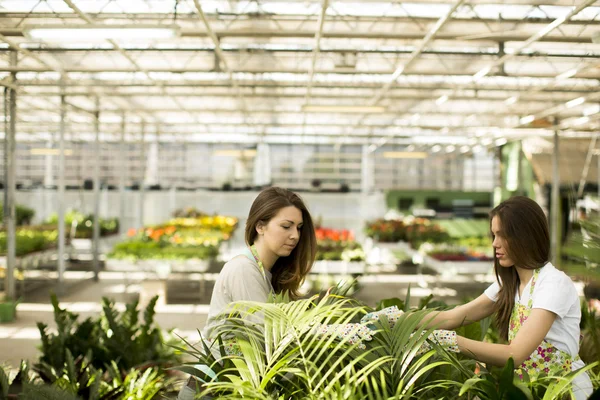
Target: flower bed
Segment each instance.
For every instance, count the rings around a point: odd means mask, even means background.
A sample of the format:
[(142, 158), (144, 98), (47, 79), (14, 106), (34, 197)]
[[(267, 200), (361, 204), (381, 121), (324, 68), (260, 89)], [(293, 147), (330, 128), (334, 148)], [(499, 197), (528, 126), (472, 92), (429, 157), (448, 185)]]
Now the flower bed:
[(317, 239), (317, 260), (338, 261), (364, 261), (366, 257), (361, 245), (355, 241), (354, 234), (348, 230), (339, 230), (327, 228), (317, 228), (315, 231)]
[(220, 216), (204, 216), (197, 218), (175, 218), (162, 225), (142, 228), (138, 230), (132, 229), (128, 232), (129, 240), (117, 244), (109, 255), (110, 258), (134, 261), (139, 260), (173, 260), (206, 259), (215, 258), (218, 254), (219, 244), (229, 239), (237, 226), (238, 220), (232, 217)]
[(445, 242), (449, 239), (449, 235), (439, 226), (427, 219), (421, 218), (407, 217), (401, 220), (388, 220), (380, 219), (368, 223), (365, 229), (367, 236), (384, 243), (395, 243), (401, 241), (409, 242), (413, 248), (418, 248), (421, 244), (426, 242), (435, 243), (441, 243)]

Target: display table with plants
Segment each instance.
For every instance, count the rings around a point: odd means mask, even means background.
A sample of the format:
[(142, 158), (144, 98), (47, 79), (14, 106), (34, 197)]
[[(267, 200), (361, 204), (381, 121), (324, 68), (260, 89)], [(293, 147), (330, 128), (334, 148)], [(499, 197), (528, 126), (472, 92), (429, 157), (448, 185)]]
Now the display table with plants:
[(493, 268), (493, 254), (489, 234), (489, 220), (468, 220), (464, 219), (446, 220), (430, 220), (422, 218), (406, 217), (401, 220), (378, 220), (367, 223), (366, 230), (367, 235), (377, 241), (377, 246), (400, 251), (440, 274), (446, 275), (465, 274), (486, 274), (491, 272)]
[[(93, 236), (93, 232), (94, 214), (85, 215), (77, 210), (72, 210), (65, 213), (65, 222), (66, 228), (70, 233), (71, 239), (91, 239)], [(99, 218), (100, 230), (100, 237), (106, 237), (118, 234), (119, 232), (119, 222), (118, 218)], [(43, 224), (58, 226), (58, 215), (53, 213)]]
[[(72, 260), (76, 260), (82, 258), (82, 256), (92, 253), (93, 246), (92, 246), (94, 215), (92, 214), (85, 215), (78, 211), (72, 210), (65, 213), (65, 226), (67, 234), (70, 239), (71, 249), (70, 247), (69, 255)], [(105, 252), (110, 250), (118, 240), (119, 226), (119, 222), (118, 218), (100, 218), (99, 221), (100, 228), (99, 232), (100, 236), (99, 248), (100, 252)], [(56, 228), (58, 224), (58, 218), (57, 214), (52, 214), (43, 224)]]
[(311, 270), (312, 273), (328, 274), (359, 275), (364, 273), (366, 269), (366, 255), (361, 245), (356, 241), (353, 233), (348, 230), (340, 230), (318, 227), (315, 231), (317, 239), (317, 250), (316, 261)]
[[(45, 265), (52, 261), (56, 256), (56, 251), (58, 235), (58, 231), (56, 227), (45, 225), (29, 225), (35, 214), (34, 210), (17, 204), (16, 209), (16, 245), (15, 252), (17, 257), (15, 268), (20, 269), (35, 268), (41, 265)], [(0, 213), (0, 222), (3, 226), (0, 230), (0, 268), (6, 267), (7, 237), (7, 233), (6, 228), (3, 224), (3, 213)]]
[(141, 229), (131, 229), (128, 233), (128, 239), (115, 245), (112, 251), (107, 255), (106, 268), (110, 270), (155, 272), (160, 277), (166, 277), (172, 272), (203, 272), (207, 271), (218, 255), (220, 246), (230, 238), (237, 226), (238, 220), (232, 217), (216, 215), (191, 218), (174, 218), (161, 225), (145, 227)]
[[(16, 235), (15, 277), (22, 282), (24, 277), (22, 271), (55, 265), (57, 261), (57, 247), (58, 231), (54, 230), (44, 230), (39, 227), (32, 226), (18, 228)], [(0, 276), (4, 276), (6, 268), (7, 236), (7, 231), (0, 231)], [(66, 249), (68, 251), (68, 242)]]
[(410, 244), (413, 248), (418, 249), (422, 243), (445, 243), (449, 238), (448, 233), (442, 228), (428, 219), (422, 218), (417, 218), (409, 216), (402, 219), (392, 220), (379, 219), (374, 221), (367, 222), (365, 229), (366, 235), (374, 240), (380, 246), (385, 247), (386, 245), (393, 248), (399, 242), (405, 242)]

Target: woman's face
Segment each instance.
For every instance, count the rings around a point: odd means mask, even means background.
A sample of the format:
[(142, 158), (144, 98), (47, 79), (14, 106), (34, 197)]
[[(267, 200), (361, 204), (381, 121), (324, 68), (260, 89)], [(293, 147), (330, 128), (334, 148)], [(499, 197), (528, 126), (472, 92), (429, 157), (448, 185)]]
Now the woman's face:
[(263, 243), (268, 250), (280, 257), (288, 257), (300, 240), (300, 235), (303, 224), (302, 212), (297, 208), (293, 206), (289, 206), (279, 210), (279, 212), (264, 226), (257, 227), (257, 231), (261, 236)]
[(514, 265), (514, 261), (508, 256), (508, 250), (509, 252), (508, 244), (506, 240), (505, 234), (502, 229), (501, 222), (498, 216), (493, 216), (491, 223), (491, 229), (493, 237), (493, 241), (492, 245), (494, 249), (495, 256), (499, 263), (503, 267), (510, 267)]

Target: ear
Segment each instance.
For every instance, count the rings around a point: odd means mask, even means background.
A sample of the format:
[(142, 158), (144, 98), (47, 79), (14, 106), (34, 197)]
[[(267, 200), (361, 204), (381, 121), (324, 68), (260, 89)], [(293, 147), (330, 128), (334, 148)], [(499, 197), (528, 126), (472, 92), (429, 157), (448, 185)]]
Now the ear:
[(259, 235), (263, 235), (264, 233), (265, 228), (265, 224), (261, 221), (259, 221), (256, 225), (255, 229), (258, 234)]

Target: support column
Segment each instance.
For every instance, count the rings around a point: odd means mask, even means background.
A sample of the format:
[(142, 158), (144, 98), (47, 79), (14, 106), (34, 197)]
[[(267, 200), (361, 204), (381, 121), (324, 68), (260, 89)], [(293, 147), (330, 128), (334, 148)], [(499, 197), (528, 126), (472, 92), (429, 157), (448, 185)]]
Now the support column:
[(58, 293), (64, 293), (64, 282), (65, 262), (64, 258), (65, 252), (65, 212), (64, 207), (65, 185), (65, 147), (64, 142), (66, 118), (66, 101), (64, 76), (61, 76), (60, 83), (61, 94), (60, 97), (60, 117), (59, 140), (59, 149), (58, 194), (57, 198), (58, 228)]
[(44, 157), (45, 161), (44, 184), (44, 188), (48, 188), (54, 185), (53, 164), (53, 159), (54, 155), (51, 151), (54, 146), (53, 140), (49, 140), (46, 145), (48, 151)]
[(94, 121), (95, 139), (94, 148), (95, 157), (93, 177), (94, 182), (93, 187), (94, 208), (93, 227), (92, 247), (93, 261), (94, 281), (98, 281), (100, 268), (99, 261), (99, 251), (100, 229), (99, 221), (100, 205), (100, 164), (101, 160), (100, 135), (100, 102), (98, 97), (95, 98), (96, 110), (94, 116)]
[(128, 163), (128, 158), (125, 153), (125, 143), (126, 121), (126, 115), (127, 114), (123, 113), (121, 123), (121, 133), (119, 145), (119, 162), (121, 163), (122, 169), (118, 173), (119, 197), (119, 218), (120, 230), (125, 226), (126, 214), (125, 209), (126, 205), (125, 190), (125, 175), (129, 168)]
[[(14, 274), (16, 263), (16, 224), (15, 201), (16, 177), (16, 159), (15, 155), (16, 141), (16, 93), (15, 89), (8, 89), (8, 120), (9, 118), (8, 130), (5, 134), (5, 150), (6, 158), (5, 171), (6, 193), (5, 198), (4, 219), (7, 232), (7, 259), (6, 282), (6, 294), (8, 299), (15, 299), (16, 293)], [(14, 51), (10, 51), (10, 65), (15, 68), (17, 64), (17, 53)], [(16, 72), (11, 72), (11, 82), (16, 86)]]
[(369, 193), (373, 191), (374, 187), (374, 166), (373, 153), (371, 150), (369, 145), (363, 145), (362, 151), (361, 174), (361, 193)]
[(554, 135), (554, 149), (552, 158), (553, 174), (551, 197), (551, 260), (555, 266), (557, 265), (559, 252), (558, 247), (560, 244), (560, 225), (559, 221), (560, 215), (560, 209), (559, 188), (560, 184), (559, 161), (559, 132), (558, 128), (555, 128)]
[(577, 199), (582, 198), (585, 185), (587, 179), (589, 170), (596, 145), (597, 137), (599, 135), (594, 135), (590, 141), (587, 154), (586, 153), (586, 158), (579, 183), (579, 186), (577, 192)]
[(140, 152), (140, 165), (141, 171), (140, 178), (141, 178), (139, 190), (139, 212), (138, 227), (141, 228), (144, 226), (144, 209), (145, 187), (145, 169), (146, 164), (145, 147), (145, 120), (141, 120), (141, 129)]
[(257, 150), (256, 155), (254, 160), (253, 181), (254, 187), (262, 187), (271, 184), (272, 179), (271, 176), (271, 162), (270, 147), (268, 143), (261, 143), (263, 142), (257, 144)]

